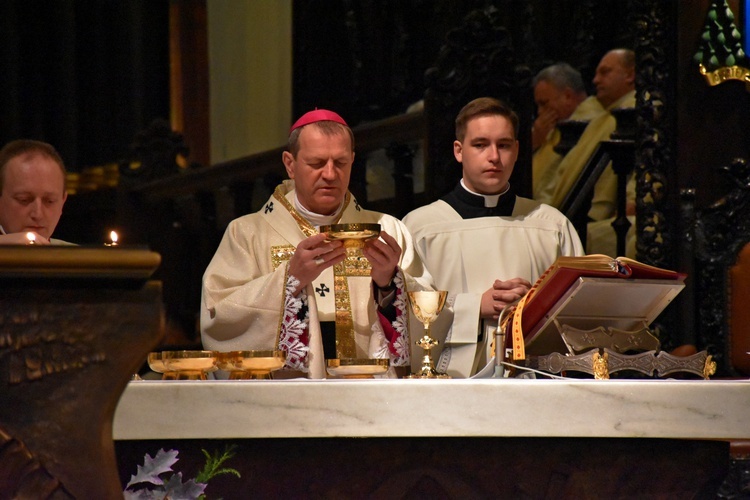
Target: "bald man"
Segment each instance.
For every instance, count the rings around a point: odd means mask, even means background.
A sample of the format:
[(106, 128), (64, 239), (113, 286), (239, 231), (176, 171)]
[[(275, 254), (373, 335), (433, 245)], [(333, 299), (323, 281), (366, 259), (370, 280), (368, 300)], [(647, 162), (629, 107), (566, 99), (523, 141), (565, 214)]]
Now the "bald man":
[(30, 140), (17, 140), (9, 143), (0, 150), (0, 244), (28, 244), (32, 242), (39, 245), (68, 244), (64, 241), (53, 239), (52, 235), (60, 219), (67, 194), (65, 187), (65, 168), (62, 160), (55, 148), (45, 142)]

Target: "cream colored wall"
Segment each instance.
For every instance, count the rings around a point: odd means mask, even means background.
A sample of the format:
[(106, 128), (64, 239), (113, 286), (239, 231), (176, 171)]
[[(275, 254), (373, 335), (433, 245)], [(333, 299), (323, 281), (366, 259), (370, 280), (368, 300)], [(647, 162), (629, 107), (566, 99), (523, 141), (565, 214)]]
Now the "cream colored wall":
[(282, 146), (285, 142), (291, 121), (292, 93), (292, 0), (207, 0), (210, 97), (211, 164)]

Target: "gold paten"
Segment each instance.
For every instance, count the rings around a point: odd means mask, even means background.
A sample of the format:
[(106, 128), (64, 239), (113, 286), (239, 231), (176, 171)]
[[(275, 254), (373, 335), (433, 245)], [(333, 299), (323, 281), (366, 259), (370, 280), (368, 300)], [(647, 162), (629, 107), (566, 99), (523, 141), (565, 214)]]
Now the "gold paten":
[(330, 359), (326, 361), (328, 374), (333, 377), (340, 378), (354, 379), (361, 378), (374, 378), (374, 375), (380, 375), (386, 373), (389, 367), (389, 359)]

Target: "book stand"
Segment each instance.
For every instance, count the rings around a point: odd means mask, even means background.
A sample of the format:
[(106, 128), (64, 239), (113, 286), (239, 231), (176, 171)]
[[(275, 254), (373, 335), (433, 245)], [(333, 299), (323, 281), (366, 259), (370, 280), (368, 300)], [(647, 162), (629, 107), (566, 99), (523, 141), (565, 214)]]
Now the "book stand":
[(707, 379), (715, 372), (716, 365), (705, 350), (690, 356), (675, 356), (660, 350), (660, 342), (648, 327), (685, 286), (682, 280), (632, 279), (580, 277), (574, 282), (560, 299), (524, 337), (527, 357), (523, 362), (527, 367), (555, 373), (577, 371), (588, 373), (599, 379), (608, 379), (611, 373), (629, 370), (660, 377), (679, 372), (691, 373)]

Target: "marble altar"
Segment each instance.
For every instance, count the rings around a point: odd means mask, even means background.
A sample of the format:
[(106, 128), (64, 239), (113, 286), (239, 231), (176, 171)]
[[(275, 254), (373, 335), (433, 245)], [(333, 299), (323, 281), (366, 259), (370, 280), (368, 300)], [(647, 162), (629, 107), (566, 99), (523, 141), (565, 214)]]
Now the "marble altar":
[(713, 439), (750, 439), (750, 380), (548, 380), (510, 379), (416, 380), (394, 379), (309, 381), (301, 380), (224, 381), (136, 381), (129, 383), (120, 400), (114, 418), (113, 433), (115, 440), (172, 439), (359, 437), (453, 437), (476, 436)]
[(142, 381), (129, 383), (116, 410), (113, 430), (123, 484), (133, 475), (145, 452), (153, 455), (158, 449), (179, 449), (182, 470), (197, 470), (203, 462), (202, 451), (218, 451), (230, 442), (238, 453), (227, 465), (239, 469), (243, 476), (219, 478), (210, 481), (206, 493), (213, 497), (244, 498), (246, 494), (262, 498), (576, 498), (715, 498), (730, 472), (728, 440), (750, 437), (750, 381), (662, 380), (526, 380), (522, 379), (442, 380), (373, 379), (369, 380)]

